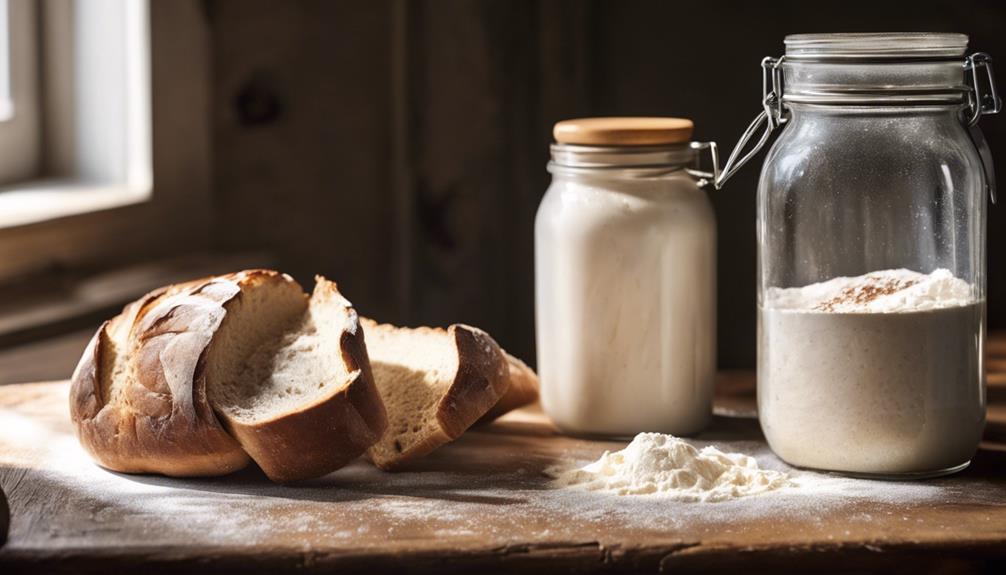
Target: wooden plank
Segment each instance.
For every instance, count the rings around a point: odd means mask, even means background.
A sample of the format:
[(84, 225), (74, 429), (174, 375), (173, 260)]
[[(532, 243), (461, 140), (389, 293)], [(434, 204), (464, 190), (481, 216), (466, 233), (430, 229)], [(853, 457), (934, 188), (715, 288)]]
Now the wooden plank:
[[(513, 225), (513, 205), (524, 191), (513, 166), (523, 139), (514, 139), (512, 131), (525, 129), (527, 118), (518, 115), (527, 100), (510, 98), (517, 85), (533, 93), (525, 50), (509, 51), (516, 39), (508, 31), (521, 28), (533, 33), (518, 39), (524, 43), (534, 42), (533, 19), (525, 4), (509, 2), (469, 2), (452, 0), (444, 3), (421, 2), (414, 5), (411, 31), (414, 107), (414, 154), (416, 202), (413, 320), (424, 325), (460, 321), (482, 327), (494, 335), (504, 347), (514, 347), (506, 328), (511, 312), (509, 255), (520, 251), (530, 264), (527, 246), (531, 235), (524, 225)], [(512, 350), (525, 358), (525, 350)]]
[(542, 3), (499, 1), (473, 3), (462, 1), (414, 3), (409, 27), (411, 99), (414, 111), (412, 141), (416, 211), (413, 277), (414, 305), (410, 319), (429, 324), (463, 321), (486, 328), (506, 349), (533, 362), (533, 230), (535, 210), (550, 181), (546, 168), (551, 126), (557, 119), (589, 112), (589, 3), (567, 1)]
[(214, 128), (219, 199), (216, 242), (225, 247), (275, 246), (282, 268), (307, 283), (316, 271), (334, 278), (363, 314), (394, 323), (442, 325), (461, 320), (487, 329), (506, 349), (533, 362), (533, 222), (537, 205), (548, 184), (547, 163), (552, 122), (589, 109), (589, 4), (578, 2), (375, 2), (367, 7), (313, 1), (294, 3), (223, 0), (208, 5), (214, 45)]
[(365, 314), (384, 319), (394, 312), (397, 284), (392, 265), (397, 245), (391, 175), (390, 20), (390, 2), (347, 3), (312, 0), (297, 2), (222, 0), (207, 4), (213, 36), (213, 121), (216, 200), (214, 244), (227, 249), (274, 248), (282, 269), (309, 286), (317, 272), (338, 281), (341, 289)]
[[(989, 444), (978, 453), (971, 468), (957, 476), (926, 482), (875, 482), (790, 471), (813, 480), (802, 487), (726, 503), (698, 504), (551, 489), (542, 470), (561, 460), (591, 460), (622, 443), (557, 436), (539, 410), (522, 410), (434, 452), (407, 472), (389, 474), (360, 461), (322, 479), (295, 486), (274, 486), (255, 468), (217, 479), (177, 479), (109, 473), (93, 465), (81, 451), (66, 419), (66, 382), (0, 387), (0, 482), (10, 499), (13, 513), (10, 540), (0, 551), (0, 571), (103, 571), (143, 566), (174, 572), (299, 569), (306, 572), (386, 570), (499, 572), (517, 569), (646, 572), (660, 569), (749, 568), (895, 569), (979, 566), (1006, 560), (1006, 449)], [(753, 418), (717, 417), (712, 427), (694, 441), (754, 454), (764, 466), (787, 469), (767, 451)]]

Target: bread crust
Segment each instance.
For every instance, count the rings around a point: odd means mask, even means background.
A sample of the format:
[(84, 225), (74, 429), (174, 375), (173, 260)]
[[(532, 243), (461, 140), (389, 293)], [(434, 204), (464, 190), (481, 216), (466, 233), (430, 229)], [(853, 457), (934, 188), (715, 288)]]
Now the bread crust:
[(357, 375), (350, 383), (311, 404), (269, 420), (248, 424), (219, 413), (228, 429), (271, 480), (282, 483), (322, 476), (343, 466), (361, 455), (382, 436), (387, 426), (385, 409), (374, 382), (362, 329), (357, 314), (337, 291), (337, 286), (320, 276), (316, 278), (319, 287), (312, 297), (336, 297), (344, 301), (352, 325), (340, 338), (340, 353), (348, 371)]
[[(276, 271), (252, 270), (158, 289), (126, 306), (121, 314), (101, 326), (88, 345), (72, 377), (70, 396), (70, 411), (76, 434), (81, 444), (100, 465), (115, 471), (130, 473), (156, 473), (172, 476), (209, 476), (224, 475), (245, 467), (249, 461), (247, 454), (222, 426), (215, 416), (206, 396), (204, 366), (205, 352), (225, 314), (225, 305), (239, 294), (244, 283), (279, 276)], [(214, 313), (198, 313), (184, 305), (185, 297), (198, 296)], [(124, 386), (114, 398), (110, 386), (115, 368), (126, 371)], [(191, 374), (179, 378), (179, 371)]]
[(506, 392), (510, 384), (508, 364), (503, 351), (485, 331), (462, 324), (454, 324), (450, 328), (453, 334), (459, 357), (459, 370), (454, 382), (439, 404), (437, 418), (446, 433), (453, 441), (493, 407)]
[(520, 359), (504, 352), (507, 360), (510, 384), (506, 392), (494, 406), (478, 420), (477, 425), (481, 425), (489, 423), (501, 416), (513, 410), (535, 402), (539, 396), (539, 380), (536, 373)]

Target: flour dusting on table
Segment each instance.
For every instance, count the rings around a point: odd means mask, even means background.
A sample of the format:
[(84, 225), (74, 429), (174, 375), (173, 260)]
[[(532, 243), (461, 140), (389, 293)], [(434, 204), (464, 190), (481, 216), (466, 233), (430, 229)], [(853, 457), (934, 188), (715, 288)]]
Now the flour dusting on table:
[(712, 446), (707, 446), (700, 450), (689, 443), (671, 435), (656, 433), (639, 433), (625, 449), (615, 452), (606, 451), (598, 460), (582, 467), (558, 466), (545, 471), (555, 479), (554, 484), (561, 488), (577, 488), (623, 495), (657, 495), (682, 501), (718, 502), (767, 492), (793, 484), (785, 472), (761, 469), (755, 459), (740, 453), (726, 453)]

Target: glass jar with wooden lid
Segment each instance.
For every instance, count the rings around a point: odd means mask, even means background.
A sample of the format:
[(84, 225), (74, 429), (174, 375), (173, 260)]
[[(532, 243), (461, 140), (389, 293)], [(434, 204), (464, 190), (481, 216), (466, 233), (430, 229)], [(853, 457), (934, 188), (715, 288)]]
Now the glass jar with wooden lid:
[(706, 182), (692, 169), (701, 146), (691, 143), (693, 124), (688, 119), (624, 117), (568, 120), (556, 124), (549, 166), (553, 180), (538, 209), (535, 228), (535, 264), (537, 353), (543, 408), (561, 430), (577, 435), (628, 436), (645, 431), (686, 435), (700, 431), (710, 419), (715, 369), (715, 222), (710, 202), (700, 186)]

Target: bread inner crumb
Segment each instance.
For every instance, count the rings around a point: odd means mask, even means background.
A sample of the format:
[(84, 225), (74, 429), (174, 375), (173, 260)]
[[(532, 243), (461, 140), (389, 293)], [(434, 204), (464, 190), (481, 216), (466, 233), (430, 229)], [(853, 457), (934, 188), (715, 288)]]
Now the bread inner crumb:
[(449, 334), (440, 330), (425, 330), (421, 333), (408, 329), (372, 325), (364, 328), (374, 379), (385, 405), (388, 417), (388, 428), (381, 440), (371, 448), (370, 454), (377, 464), (393, 460), (408, 452), (439, 431), (440, 425), (437, 419), (437, 412), (440, 401), (452, 384), (457, 371), (457, 353)]

